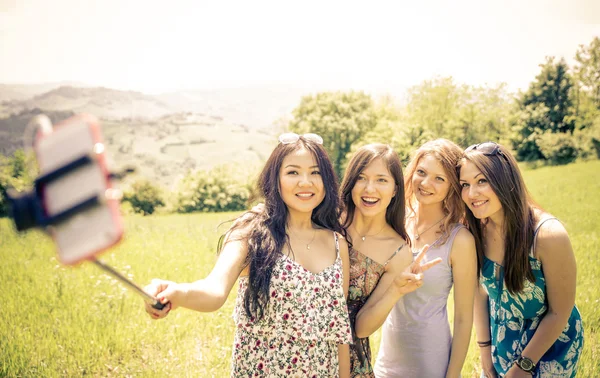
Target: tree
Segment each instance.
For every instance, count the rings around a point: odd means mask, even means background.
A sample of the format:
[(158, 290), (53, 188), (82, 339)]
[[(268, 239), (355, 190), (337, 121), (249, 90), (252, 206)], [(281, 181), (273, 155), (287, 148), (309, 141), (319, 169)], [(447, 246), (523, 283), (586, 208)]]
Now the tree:
[(455, 84), (451, 77), (437, 77), (409, 89), (404, 121), (405, 127), (403, 131), (406, 137), (410, 138), (410, 144), (416, 147), (428, 140), (439, 138), (446, 138), (466, 147), (466, 146), (486, 140), (501, 141), (510, 130), (509, 117), (513, 98), (506, 90), (506, 84), (501, 84), (494, 87), (476, 87)]
[(129, 202), (136, 213), (140, 213), (144, 215), (150, 215), (154, 213), (157, 208), (165, 205), (162, 196), (161, 190), (146, 180), (137, 180), (132, 186), (131, 190), (125, 193), (123, 200)]
[(350, 92), (325, 92), (302, 98), (300, 105), (293, 111), (294, 119), (290, 122), (288, 127), (290, 131), (300, 134), (307, 133), (316, 133), (324, 138), (324, 146), (332, 160), (337, 174), (341, 179), (347, 155), (350, 151), (353, 144), (357, 141), (368, 131), (374, 128), (377, 123), (377, 116), (373, 101), (370, 96), (362, 92)]
[(600, 125), (600, 37), (595, 37), (592, 41), (589, 46), (580, 45), (575, 57), (576, 64), (573, 69), (575, 84), (575, 95), (576, 131), (575, 135), (577, 138), (579, 155), (584, 158), (594, 155), (600, 157), (600, 134), (598, 126)]
[(418, 143), (422, 141), (438, 138), (456, 139), (455, 134), (457, 115), (458, 110), (460, 106), (460, 98), (459, 87), (456, 85), (451, 77), (437, 77), (431, 80), (425, 80), (419, 85), (409, 88), (408, 93), (408, 101), (405, 109), (406, 115), (405, 121), (413, 130), (409, 133), (418, 139), (411, 142)]
[(436, 77), (409, 88), (406, 104), (401, 107), (389, 96), (378, 99), (376, 105), (377, 125), (362, 136), (352, 147), (351, 152), (366, 144), (380, 142), (389, 144), (406, 163), (415, 149), (427, 141), (437, 138), (445, 138), (465, 147), (472, 144), (488, 140), (505, 142), (511, 130), (510, 115), (514, 101), (513, 96), (507, 92), (505, 83), (492, 87), (476, 87), (455, 84), (451, 77)]
[(544, 105), (547, 109), (546, 113), (547, 121), (544, 131), (549, 130), (552, 132), (573, 132), (574, 128), (573, 105), (571, 96), (571, 92), (573, 85), (573, 80), (568, 72), (569, 68), (563, 57), (556, 64), (553, 57), (548, 57), (545, 64), (540, 65), (542, 71), (536, 76), (536, 80), (530, 84), (528, 91), (524, 93), (520, 101), (521, 107)]
[(514, 99), (511, 93), (507, 93), (506, 84), (502, 83), (493, 87), (484, 86), (480, 87), (462, 86), (458, 114), (456, 137), (455, 142), (466, 147), (484, 141), (496, 141), (504, 144), (508, 141), (508, 137), (511, 128), (510, 121), (510, 114), (514, 105)]
[(546, 117), (549, 109), (544, 105), (530, 105), (522, 109), (516, 111), (513, 116), (513, 123), (516, 137), (513, 140), (513, 147), (515, 150), (517, 159), (523, 161), (531, 161), (544, 159), (544, 155), (540, 150), (537, 144), (537, 139), (544, 134), (548, 121)]
[(600, 110), (600, 37), (595, 37), (592, 41), (589, 46), (580, 45), (575, 57), (576, 64), (574, 68), (574, 75), (580, 88), (590, 96), (596, 108)]
[(368, 131), (356, 142), (352, 145), (351, 150), (346, 156), (349, 157), (362, 146), (373, 143), (385, 143), (391, 146), (399, 155), (402, 161), (406, 162), (409, 160), (413, 145), (414, 138), (410, 134), (413, 130), (406, 122), (402, 109), (398, 107), (390, 96), (383, 96), (376, 104), (377, 123), (374, 128)]
[(555, 62), (553, 57), (547, 57), (545, 63), (540, 65), (541, 71), (530, 85), (527, 91), (523, 93), (517, 103), (518, 109), (515, 119), (514, 128), (516, 132), (513, 142), (513, 146), (516, 151), (518, 160), (531, 160), (545, 157), (537, 145), (536, 139), (547, 132), (554, 133), (568, 133), (572, 135), (575, 128), (575, 118), (572, 97), (573, 80), (568, 72), (568, 67), (564, 59)]

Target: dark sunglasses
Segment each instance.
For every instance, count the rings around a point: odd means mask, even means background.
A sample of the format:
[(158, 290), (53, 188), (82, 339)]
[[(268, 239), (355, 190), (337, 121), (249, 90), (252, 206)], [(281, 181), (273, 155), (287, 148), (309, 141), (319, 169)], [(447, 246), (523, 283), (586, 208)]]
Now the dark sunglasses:
[(470, 146), (464, 151), (465, 153), (476, 150), (479, 151), (486, 156), (492, 156), (501, 155), (504, 159), (508, 160), (506, 156), (502, 151), (499, 144), (489, 141), (485, 142), (476, 144)]

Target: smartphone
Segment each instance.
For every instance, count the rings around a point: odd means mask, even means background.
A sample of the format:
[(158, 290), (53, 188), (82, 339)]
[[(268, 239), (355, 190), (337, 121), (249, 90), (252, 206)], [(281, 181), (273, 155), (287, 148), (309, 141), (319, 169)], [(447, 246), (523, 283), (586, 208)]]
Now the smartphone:
[(105, 149), (98, 120), (90, 115), (76, 115), (55, 125), (51, 130), (39, 130), (34, 144), (34, 148), (41, 176), (57, 170), (84, 156), (90, 157), (87, 163), (69, 171), (42, 185), (40, 191), (44, 216), (52, 217), (65, 211), (90, 198), (97, 198), (95, 204), (47, 228), (58, 247), (58, 255), (61, 263), (71, 265), (87, 260), (92, 260), (97, 255), (118, 243), (123, 237), (123, 222), (119, 207), (119, 199), (115, 197), (106, 163)]

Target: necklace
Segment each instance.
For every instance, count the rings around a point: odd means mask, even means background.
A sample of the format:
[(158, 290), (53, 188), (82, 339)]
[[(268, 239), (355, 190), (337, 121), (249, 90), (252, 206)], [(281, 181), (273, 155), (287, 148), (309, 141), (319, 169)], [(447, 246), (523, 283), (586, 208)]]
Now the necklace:
[(384, 223), (383, 227), (377, 232), (373, 234), (368, 235), (368, 234), (361, 236), (357, 229), (353, 225), (353, 227), (357, 233), (361, 238), (363, 242), (365, 241), (367, 237), (372, 237), (377, 235), (382, 232), (385, 227), (386, 227), (386, 223)]
[(307, 244), (305, 241), (298, 237), (296, 233), (290, 228), (288, 228), (296, 238), (306, 245), (306, 249), (309, 250), (310, 250), (310, 244), (314, 241), (316, 234), (316, 228), (313, 229), (313, 235), (309, 242)]
[(419, 240), (420, 236), (428, 231), (441, 222), (444, 218), (445, 217), (443, 217), (425, 230), (423, 232), (419, 233), (417, 224), (415, 222), (415, 228), (414, 226), (415, 232), (415, 240)]
[[(493, 230), (491, 227), (492, 234), (491, 239), (488, 235), (488, 239), (489, 237), (493, 243), (494, 242), (496, 241), (496, 236), (499, 238), (497, 239), (503, 241), (505, 237), (501, 234), (501, 229), (499, 232), (498, 227), (494, 227)], [(486, 227), (487, 229), (487, 225), (486, 223)]]

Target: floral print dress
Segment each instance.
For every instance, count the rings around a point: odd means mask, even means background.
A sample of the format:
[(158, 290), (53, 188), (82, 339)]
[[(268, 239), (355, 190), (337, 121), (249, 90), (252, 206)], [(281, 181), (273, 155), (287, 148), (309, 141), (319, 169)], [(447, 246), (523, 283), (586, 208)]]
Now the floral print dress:
[(385, 272), (388, 263), (404, 245), (403, 243), (388, 259), (384, 264), (380, 264), (357, 250), (352, 248), (349, 252), (350, 264), (350, 281), (348, 297), (348, 308), (354, 341), (350, 348), (351, 376), (355, 378), (374, 378), (373, 367), (371, 361), (371, 351), (368, 337), (364, 338), (357, 338), (355, 332), (355, 323), (357, 314), (366, 302), (376, 287), (380, 279)]
[[(486, 258), (483, 264), (480, 281), (488, 293), (489, 300), (490, 325), (492, 346), (492, 359), (495, 369), (500, 376), (504, 376), (519, 357), (526, 346), (533, 336), (547, 310), (546, 287), (541, 262), (533, 257), (533, 247), (529, 259), (535, 279), (534, 284), (526, 279), (523, 293), (511, 294), (504, 286), (504, 270), (502, 266)], [(583, 329), (582, 320), (578, 310), (575, 306), (562, 333), (555, 342), (541, 358), (535, 370), (534, 377), (575, 377), (577, 369), (577, 363), (583, 347)], [(534, 234), (534, 242), (539, 229), (544, 222), (553, 218), (547, 218), (539, 223)]]
[(233, 316), (236, 327), (233, 350), (231, 377), (339, 377), (338, 344), (350, 344), (352, 340), (343, 288), (342, 263), (339, 253), (338, 235), (334, 233), (337, 257), (334, 263), (319, 273), (313, 273), (283, 254), (278, 260), (273, 270), (270, 285), (270, 298), (263, 318), (258, 321), (248, 317), (244, 309), (243, 301), (245, 292), (248, 286), (248, 277), (241, 277)]

